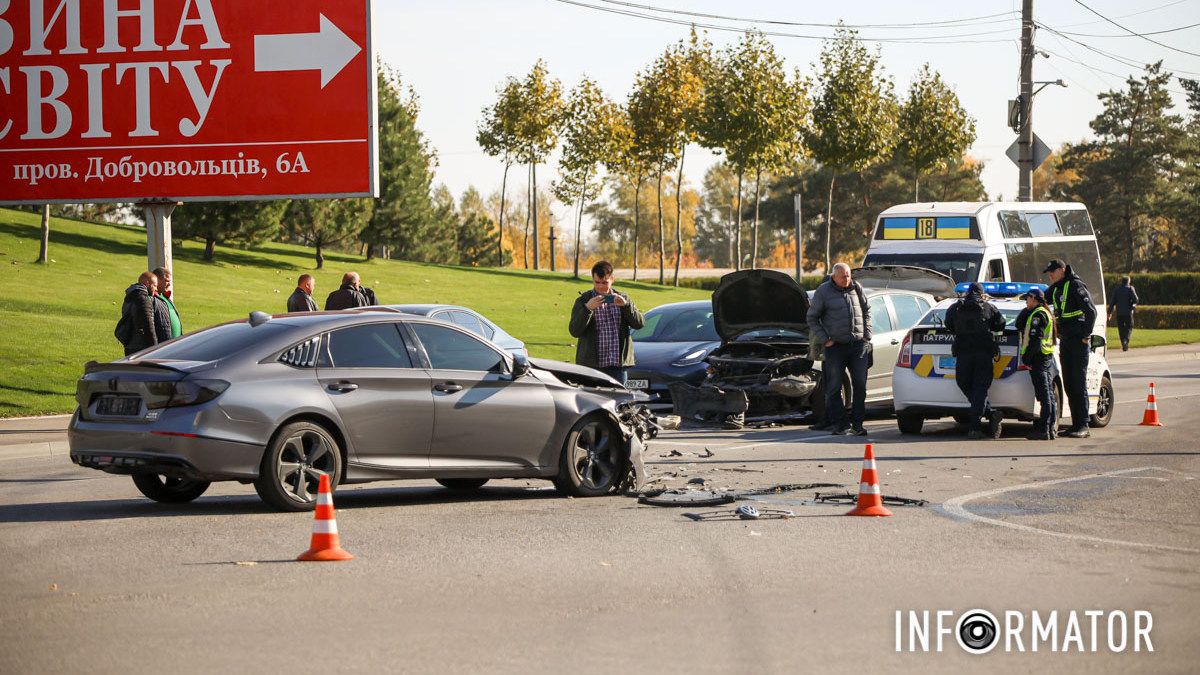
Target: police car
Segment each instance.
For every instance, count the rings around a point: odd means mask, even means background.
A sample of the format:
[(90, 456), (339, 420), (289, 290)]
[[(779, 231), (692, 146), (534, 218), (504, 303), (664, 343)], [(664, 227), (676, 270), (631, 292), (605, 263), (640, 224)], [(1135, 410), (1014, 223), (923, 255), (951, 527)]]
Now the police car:
[[(958, 300), (951, 298), (937, 303), (905, 337), (893, 372), (894, 404), (901, 434), (919, 434), (925, 419), (952, 417), (965, 425), (970, 405), (955, 383), (955, 357), (950, 354), (954, 335), (944, 325), (946, 310)], [(1001, 355), (994, 365), (994, 381), (989, 391), (989, 403), (1004, 413), (1007, 420), (1035, 421), (1040, 411), (1027, 370), (1018, 357), (1020, 335), (1014, 322), (1026, 303), (1017, 296), (1033, 288), (1047, 288), (1041, 284), (1002, 282), (982, 283), (990, 300), (1005, 318), (1006, 327), (997, 337)], [(1093, 334), (1087, 375), (1090, 427), (1104, 427), (1111, 419), (1115, 403), (1111, 372), (1105, 356), (1105, 337)], [(1060, 418), (1069, 417), (1070, 413), (1063, 391), (1056, 346), (1052, 369), (1053, 383)], [(957, 284), (956, 293), (965, 293), (970, 283)]]

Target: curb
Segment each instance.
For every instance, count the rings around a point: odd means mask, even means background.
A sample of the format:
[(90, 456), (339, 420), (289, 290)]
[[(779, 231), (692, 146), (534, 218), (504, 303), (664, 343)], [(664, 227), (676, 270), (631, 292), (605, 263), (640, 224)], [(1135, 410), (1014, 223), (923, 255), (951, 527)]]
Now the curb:
[(69, 455), (69, 445), (67, 441), (55, 441), (7, 445), (0, 445), (0, 461), (15, 460), (49, 457), (65, 457)]

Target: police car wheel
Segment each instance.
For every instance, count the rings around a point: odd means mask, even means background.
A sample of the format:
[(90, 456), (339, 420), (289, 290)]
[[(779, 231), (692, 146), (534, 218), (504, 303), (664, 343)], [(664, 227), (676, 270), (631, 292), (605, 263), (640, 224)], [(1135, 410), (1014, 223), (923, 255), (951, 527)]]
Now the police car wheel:
[(1103, 376), (1101, 382), (1099, 392), (1099, 397), (1097, 403), (1096, 414), (1089, 415), (1089, 426), (1095, 428), (1101, 428), (1107, 426), (1111, 420), (1115, 406), (1115, 401), (1114, 392), (1110, 378), (1107, 376)]
[(922, 429), (924, 418), (920, 415), (900, 413), (897, 417), (897, 422), (900, 433), (905, 434), (920, 434)]

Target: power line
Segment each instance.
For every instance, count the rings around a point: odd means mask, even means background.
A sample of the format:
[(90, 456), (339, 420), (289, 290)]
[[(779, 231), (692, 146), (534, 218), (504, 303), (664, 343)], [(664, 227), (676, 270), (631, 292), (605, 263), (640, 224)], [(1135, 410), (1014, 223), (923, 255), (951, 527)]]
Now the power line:
[[(1128, 67), (1139, 69), (1144, 68), (1144, 64), (1137, 59), (1126, 57), (1101, 49), (1070, 36), (1050, 26), (1039, 22), (1037, 26), (1093, 52)], [(1200, 73), (1176, 68), (1167, 67), (1167, 70), (1174, 72), (1200, 76)]]
[[(821, 27), (836, 28), (844, 25), (838, 24), (790, 21), (773, 19), (749, 18), (698, 12), (616, 0), (598, 0), (604, 3), (661, 13), (676, 14), (703, 18), (752, 23), (810, 27)], [(1015, 19), (1013, 11), (940, 21), (880, 24), (843, 24), (849, 28), (888, 28), (955, 27), (954, 24), (966, 24), (976, 22), (981, 24), (1007, 22)], [(998, 17), (1008, 17), (1003, 19), (987, 21)]]
[[(1118, 16), (1114, 18), (1120, 19), (1133, 17), (1157, 11), (1188, 2), (1190, 0), (1176, 0), (1165, 4), (1131, 13)], [(1063, 24), (1064, 27), (1074, 27), (1092, 25), (1103, 23), (1102, 21), (1094, 21), (1079, 22), (1070, 24)]]
[(1148, 35), (1156, 35), (1176, 32), (1198, 27), (1200, 23), (1196, 23), (1185, 26), (1174, 28), (1148, 32), (1136, 35), (1122, 34), (1100, 34), (1082, 33), (1067, 31), (1061, 31), (1065, 34), (1083, 37), (1110, 38), (1142, 37)]
[(1136, 32), (1110, 19), (1087, 5), (1080, 0), (1073, 0), (1078, 4), (1097, 16), (1116, 27), (1121, 29), (1130, 34), (1162, 47), (1181, 53), (1194, 56), (1200, 56), (1200, 53), (1180, 49), (1166, 44)]

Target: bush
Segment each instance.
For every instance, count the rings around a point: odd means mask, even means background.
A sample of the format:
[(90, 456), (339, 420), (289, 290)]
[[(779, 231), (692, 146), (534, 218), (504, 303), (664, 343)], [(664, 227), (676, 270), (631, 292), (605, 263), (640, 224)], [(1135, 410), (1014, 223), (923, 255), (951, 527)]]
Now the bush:
[(1139, 328), (1166, 329), (1195, 329), (1200, 328), (1200, 305), (1139, 305), (1135, 312), (1135, 326)]
[[(1156, 305), (1200, 305), (1200, 273), (1188, 272), (1178, 273), (1142, 273), (1129, 275), (1141, 302)], [(1113, 291), (1120, 283), (1121, 274), (1105, 273), (1106, 295), (1111, 300)], [(1139, 312), (1143, 309), (1139, 305)]]

